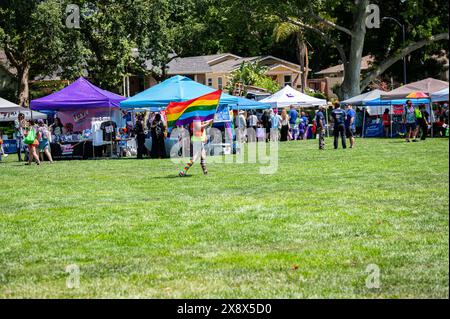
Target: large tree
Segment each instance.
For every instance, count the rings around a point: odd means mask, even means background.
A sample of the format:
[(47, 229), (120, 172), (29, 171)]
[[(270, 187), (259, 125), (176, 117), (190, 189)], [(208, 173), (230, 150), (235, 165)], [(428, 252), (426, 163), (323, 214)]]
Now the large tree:
[[(436, 6), (433, 1), (417, 0), (412, 0), (402, 3), (392, 0), (371, 2), (379, 5), (382, 13), (384, 7), (397, 7), (397, 12), (403, 12), (404, 16), (415, 22), (409, 29), (410, 39), (403, 48), (400, 40), (394, 45), (385, 49), (389, 49), (388, 55), (376, 54), (377, 61), (372, 70), (361, 79), (361, 58), (366, 53), (365, 46), (368, 29), (366, 23), (368, 15), (367, 9), (371, 1), (365, 0), (327, 0), (317, 1), (295, 0), (282, 0), (275, 2), (268, 0), (235, 0), (233, 6), (250, 7), (261, 14), (266, 16), (277, 15), (280, 19), (319, 37), (330, 46), (336, 49), (341, 62), (344, 66), (344, 79), (339, 91), (340, 98), (347, 98), (358, 94), (377, 77), (402, 58), (425, 46), (441, 40), (448, 40), (448, 9), (448, 1), (437, 1), (442, 11), (438, 17), (426, 14), (429, 9)], [(386, 38), (398, 33), (393, 28), (377, 36)], [(374, 32), (378, 29), (369, 29)]]
[(64, 36), (62, 21), (62, 15), (60, 3), (56, 0), (39, 1), (19, 0), (2, 0), (0, 8), (0, 49), (3, 49), (11, 65), (16, 68), (18, 80), (18, 97), (17, 102), (21, 105), (28, 105), (29, 88), (28, 83), (32, 74), (48, 74), (55, 70), (58, 66), (60, 57), (63, 52), (62, 40)]

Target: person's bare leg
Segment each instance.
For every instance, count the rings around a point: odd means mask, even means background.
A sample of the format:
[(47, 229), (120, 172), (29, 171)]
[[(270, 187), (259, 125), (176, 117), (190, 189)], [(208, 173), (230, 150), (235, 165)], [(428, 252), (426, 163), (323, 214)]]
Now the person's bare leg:
[(35, 159), (38, 165), (40, 164), (40, 160), (35, 147), (33, 147), (33, 156)]
[(53, 163), (53, 161), (50, 151), (47, 149), (44, 150), (44, 151), (46, 155), (50, 162), (51, 163)]

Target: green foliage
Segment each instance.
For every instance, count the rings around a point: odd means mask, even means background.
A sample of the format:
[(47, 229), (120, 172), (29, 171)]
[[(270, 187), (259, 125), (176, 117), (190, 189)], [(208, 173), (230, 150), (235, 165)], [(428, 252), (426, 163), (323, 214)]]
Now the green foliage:
[(243, 62), (237, 70), (231, 73), (231, 78), (227, 89), (232, 92), (236, 83), (241, 83), (245, 86), (249, 85), (254, 86), (265, 89), (272, 93), (277, 92), (280, 88), (277, 82), (265, 74), (268, 68), (256, 62)]

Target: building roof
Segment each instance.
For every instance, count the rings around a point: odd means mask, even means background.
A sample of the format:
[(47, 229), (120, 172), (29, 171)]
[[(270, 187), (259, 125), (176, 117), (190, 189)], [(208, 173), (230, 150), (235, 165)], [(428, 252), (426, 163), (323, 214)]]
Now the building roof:
[(227, 73), (238, 69), (243, 62), (261, 62), (265, 60), (272, 59), (277, 61), (277, 65), (286, 65), (292, 69), (301, 68), (297, 64), (271, 56), (240, 57), (229, 53), (190, 57), (180, 58), (176, 58), (168, 64), (168, 75), (179, 74), (191, 74), (214, 73)]
[[(341, 73), (344, 71), (344, 67), (343, 63), (338, 65), (332, 66), (315, 73), (317, 75), (321, 75), (336, 74)], [(373, 56), (369, 55), (365, 56), (361, 59), (361, 70), (365, 70), (369, 69), (374, 61), (375, 60)]]

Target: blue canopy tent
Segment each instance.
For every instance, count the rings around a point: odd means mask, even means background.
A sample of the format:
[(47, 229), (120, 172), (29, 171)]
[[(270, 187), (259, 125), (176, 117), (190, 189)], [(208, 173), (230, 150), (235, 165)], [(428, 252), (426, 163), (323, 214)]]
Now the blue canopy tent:
[[(120, 103), (120, 107), (125, 110), (130, 109), (144, 109), (156, 112), (164, 110), (170, 102), (181, 102), (190, 100), (215, 91), (215, 89), (205, 85), (203, 85), (186, 77), (177, 75), (166, 80)], [(229, 105), (238, 103), (237, 97), (224, 93), (223, 92), (219, 105)]]
[(237, 101), (238, 100), (236, 104), (232, 104), (230, 105), (233, 110), (241, 110), (246, 111), (244, 110), (264, 109), (268, 109), (272, 107), (270, 106), (272, 105), (241, 97), (237, 97)]

